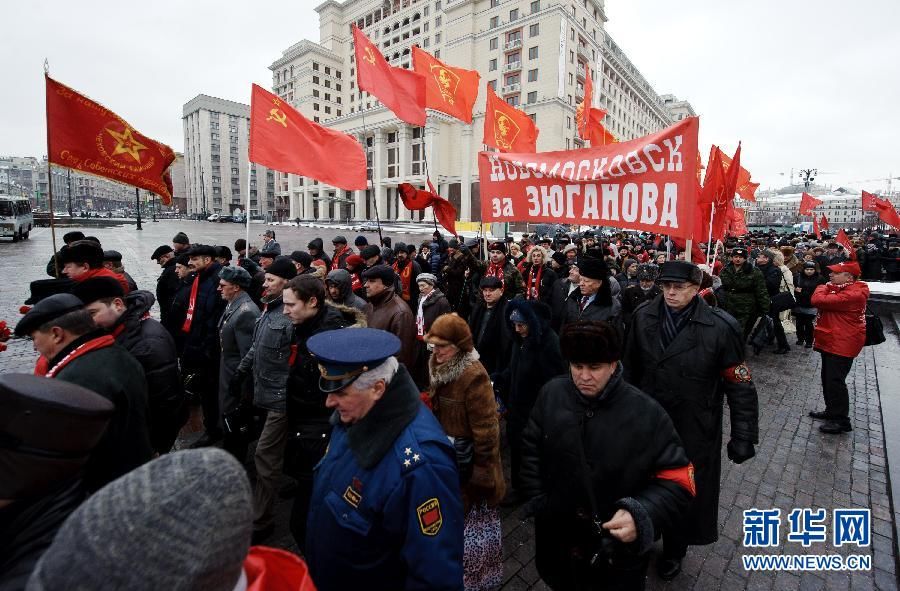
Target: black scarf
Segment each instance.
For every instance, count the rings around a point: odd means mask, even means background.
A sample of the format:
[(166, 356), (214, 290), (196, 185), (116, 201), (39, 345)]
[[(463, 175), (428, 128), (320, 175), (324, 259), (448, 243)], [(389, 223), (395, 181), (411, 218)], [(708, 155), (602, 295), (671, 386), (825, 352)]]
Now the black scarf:
[(660, 302), (663, 308), (662, 321), (662, 329), (660, 333), (661, 342), (664, 350), (672, 343), (679, 333), (690, 320), (697, 305), (698, 298), (695, 297), (690, 304), (680, 311), (674, 311), (665, 303), (664, 299)]

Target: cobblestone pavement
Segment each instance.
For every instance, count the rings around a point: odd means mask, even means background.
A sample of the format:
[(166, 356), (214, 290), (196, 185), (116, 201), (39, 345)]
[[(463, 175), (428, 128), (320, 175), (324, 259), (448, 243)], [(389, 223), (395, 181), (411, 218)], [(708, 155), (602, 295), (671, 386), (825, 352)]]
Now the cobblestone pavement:
[[(721, 536), (717, 544), (689, 549), (681, 575), (666, 585), (650, 570), (648, 589), (743, 590), (786, 589), (897, 590), (894, 530), (876, 360), (872, 348), (866, 348), (854, 364), (848, 383), (851, 395), (854, 432), (840, 436), (826, 436), (817, 431), (818, 424), (806, 416), (808, 410), (822, 407), (819, 354), (793, 346), (791, 353), (781, 356), (766, 353), (748, 360), (760, 397), (760, 441), (755, 458), (738, 467), (727, 461), (724, 451), (720, 511)], [(742, 511), (753, 508), (782, 510), (781, 547), (751, 551), (760, 554), (870, 554), (873, 569), (859, 572), (751, 572), (743, 569), (742, 556), (749, 552), (743, 546)], [(195, 241), (231, 243), (244, 232), (233, 225), (169, 221), (147, 224), (138, 239), (133, 228), (97, 229), (86, 233), (98, 236), (106, 248), (122, 251), (125, 265), (141, 287), (153, 289), (158, 270), (149, 260), (150, 252), (182, 229)], [(870, 548), (832, 547), (830, 543), (813, 543), (809, 548), (786, 542), (788, 513), (794, 508), (827, 508), (830, 534), (832, 509), (867, 507), (872, 510), (872, 542)], [(18, 307), (27, 295), (28, 281), (46, 276), (43, 270), (50, 253), (48, 230), (38, 229), (27, 242), (0, 245), (0, 270), (4, 279), (0, 286), (0, 318), (13, 323), (19, 318)], [(545, 589), (534, 564), (533, 525), (515, 510), (503, 510), (505, 589)], [(9, 351), (0, 355), (0, 371), (30, 371), (35, 356), (28, 341), (12, 341)], [(327, 242), (337, 232), (327, 229), (276, 228), (283, 251), (302, 248), (312, 236), (321, 235)], [(287, 527), (290, 501), (281, 501), (278, 508), (278, 527), (270, 544), (296, 549)], [(897, 347), (897, 337), (893, 333), (882, 347)], [(263, 226), (253, 225), (254, 240)], [(725, 443), (730, 428), (725, 420)], [(354, 233), (343, 232), (352, 243)]]

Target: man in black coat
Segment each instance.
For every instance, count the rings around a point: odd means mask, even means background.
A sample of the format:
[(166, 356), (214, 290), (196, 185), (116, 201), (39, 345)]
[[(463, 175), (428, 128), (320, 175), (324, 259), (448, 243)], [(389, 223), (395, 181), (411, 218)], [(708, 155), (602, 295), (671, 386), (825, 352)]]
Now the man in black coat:
[(668, 581), (678, 575), (688, 545), (710, 544), (718, 540), (718, 501), (720, 485), (723, 407), (723, 393), (727, 398), (731, 416), (731, 439), (728, 445), (728, 458), (739, 464), (755, 456), (754, 444), (758, 442), (758, 407), (757, 394), (748, 368), (744, 363), (744, 349), (740, 328), (735, 320), (724, 311), (709, 306), (697, 296), (703, 272), (695, 265), (684, 261), (672, 261), (662, 264), (659, 279), (663, 293), (655, 299), (645, 303), (635, 311), (626, 341), (624, 358), (625, 379), (655, 399), (669, 414), (694, 467), (698, 494), (687, 519), (663, 532), (664, 555), (656, 564), (661, 577)]
[(37, 303), (18, 323), (15, 330), (16, 336), (31, 336), (36, 350), (48, 361), (46, 376), (76, 384), (94, 391), (112, 402), (115, 410), (105, 434), (85, 466), (85, 481), (89, 489), (93, 491), (151, 459), (153, 452), (150, 444), (147, 415), (147, 385), (141, 365), (122, 347), (116, 344), (115, 339), (99, 330), (80, 300), (72, 294), (56, 294)]
[(193, 374), (192, 382), (200, 398), (206, 432), (195, 446), (209, 445), (222, 438), (222, 432), (219, 426), (218, 387), (218, 364), (220, 356), (219, 345), (218, 322), (226, 305), (217, 292), (221, 265), (213, 261), (216, 249), (212, 246), (197, 244), (189, 250), (189, 267), (195, 276), (189, 288), (186, 317), (180, 329), (184, 336), (184, 344), (181, 353), (182, 369), (185, 375)]
[(9, 590), (25, 589), (29, 577), (41, 556), (48, 548), (65, 520), (89, 495), (83, 481), (83, 469), (92, 451), (100, 441), (114, 411), (113, 403), (95, 392), (73, 384), (32, 375), (5, 373), (0, 376), (0, 441), (9, 442), (0, 447), (0, 589)]
[(176, 273), (176, 258), (173, 249), (167, 245), (160, 245), (151, 256), (151, 260), (155, 260), (163, 270), (157, 280), (156, 297), (160, 311), (160, 321), (164, 327), (169, 328), (171, 323), (170, 315), (173, 301), (180, 285), (180, 280)]
[(498, 277), (483, 277), (479, 284), (482, 297), (475, 306), (468, 320), (475, 348), (479, 353), (481, 362), (489, 374), (499, 371), (510, 358), (511, 338), (507, 325), (506, 308), (508, 300), (504, 294), (504, 284)]
[(602, 259), (591, 257), (585, 257), (579, 266), (579, 288), (571, 292), (566, 301), (566, 312), (561, 325), (577, 321), (598, 320), (607, 321), (621, 328), (621, 304), (618, 298), (612, 296), (610, 270)]
[(657, 402), (622, 379), (620, 331), (603, 321), (587, 321), (564, 325), (560, 337), (561, 353), (568, 362), (570, 374), (552, 379), (541, 391), (523, 435), (522, 484), (525, 496), (534, 500), (528, 506), (535, 511), (536, 566), (541, 577), (552, 589), (598, 589), (643, 590), (649, 550), (659, 533), (681, 522), (696, 491), (689, 462), (670, 418)]
[(307, 274), (291, 279), (282, 293), (284, 314), (290, 319), (294, 327), (292, 348), (296, 351), (292, 356), (287, 386), (287, 411), (288, 437), (284, 469), (287, 474), (297, 479), (298, 487), (290, 518), (290, 530), (301, 552), (306, 550), (306, 523), (313, 486), (313, 470), (326, 451), (331, 431), (330, 418), (333, 412), (325, 406), (326, 395), (319, 387), (320, 372), (317, 361), (305, 346), (309, 338), (321, 332), (344, 328), (348, 326), (365, 327), (365, 315), (360, 311), (343, 306), (339, 308), (326, 302), (325, 287), (320, 279)]
[(141, 290), (132, 292), (125, 296), (118, 282), (109, 277), (98, 277), (81, 282), (74, 287), (72, 293), (82, 301), (97, 325), (113, 335), (117, 343), (125, 348), (141, 364), (148, 387), (149, 424), (151, 445), (158, 454), (164, 454), (171, 450), (178, 433), (187, 418), (187, 411), (174, 340), (161, 324), (148, 315), (155, 300), (150, 292)]

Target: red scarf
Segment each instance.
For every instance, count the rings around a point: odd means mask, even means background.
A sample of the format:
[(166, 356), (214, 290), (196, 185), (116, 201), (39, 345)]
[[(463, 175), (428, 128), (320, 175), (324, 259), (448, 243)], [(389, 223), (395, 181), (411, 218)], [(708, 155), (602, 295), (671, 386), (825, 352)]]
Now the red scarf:
[(359, 274), (355, 272), (350, 274), (351, 278), (351, 291), (355, 292), (363, 288), (363, 285), (360, 278)]
[(349, 247), (346, 245), (342, 245), (341, 247), (335, 250), (331, 263), (331, 270), (335, 270), (340, 269), (340, 257), (344, 255), (345, 252), (349, 251)]
[(195, 277), (191, 289), (188, 308), (185, 320), (182, 326), (181, 331), (185, 333), (189, 333), (191, 329), (192, 321), (196, 303), (200, 278), (199, 272)]
[(393, 265), (393, 269), (399, 276), (401, 280), (401, 285), (402, 291), (401, 296), (403, 300), (409, 302), (411, 298), (410, 290), (411, 280), (412, 263), (408, 260), (405, 267), (401, 270), (399, 267), (399, 261), (396, 261)]
[(127, 280), (124, 276), (105, 268), (99, 268), (97, 269), (92, 269), (76, 277), (72, 278), (75, 282), (79, 283), (95, 277), (110, 277), (118, 281), (126, 295), (130, 292), (130, 289)]
[(539, 297), (539, 292), (543, 271), (543, 265), (538, 266), (535, 272), (535, 266), (533, 263), (528, 274), (526, 290), (526, 299), (530, 299), (537, 300)]
[(46, 373), (45, 377), (53, 378), (67, 365), (77, 358), (89, 352), (111, 346), (116, 343), (114, 339), (111, 335), (105, 335), (90, 340), (77, 347), (69, 353)]
[(502, 282), (504, 282), (504, 272), (505, 260), (504, 263), (498, 264), (490, 263), (488, 267), (486, 272), (486, 276), (496, 277)]

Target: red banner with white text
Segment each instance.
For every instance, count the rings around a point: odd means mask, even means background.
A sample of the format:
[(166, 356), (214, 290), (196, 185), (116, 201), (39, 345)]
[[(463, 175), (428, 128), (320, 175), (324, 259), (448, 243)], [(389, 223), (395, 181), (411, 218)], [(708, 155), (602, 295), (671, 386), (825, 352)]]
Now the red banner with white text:
[(699, 118), (692, 116), (662, 131), (634, 140), (577, 150), (539, 153), (512, 153), (480, 152), (479, 163), (482, 220), (486, 222), (527, 221), (598, 225), (660, 233), (690, 239), (699, 187), (696, 172)]

